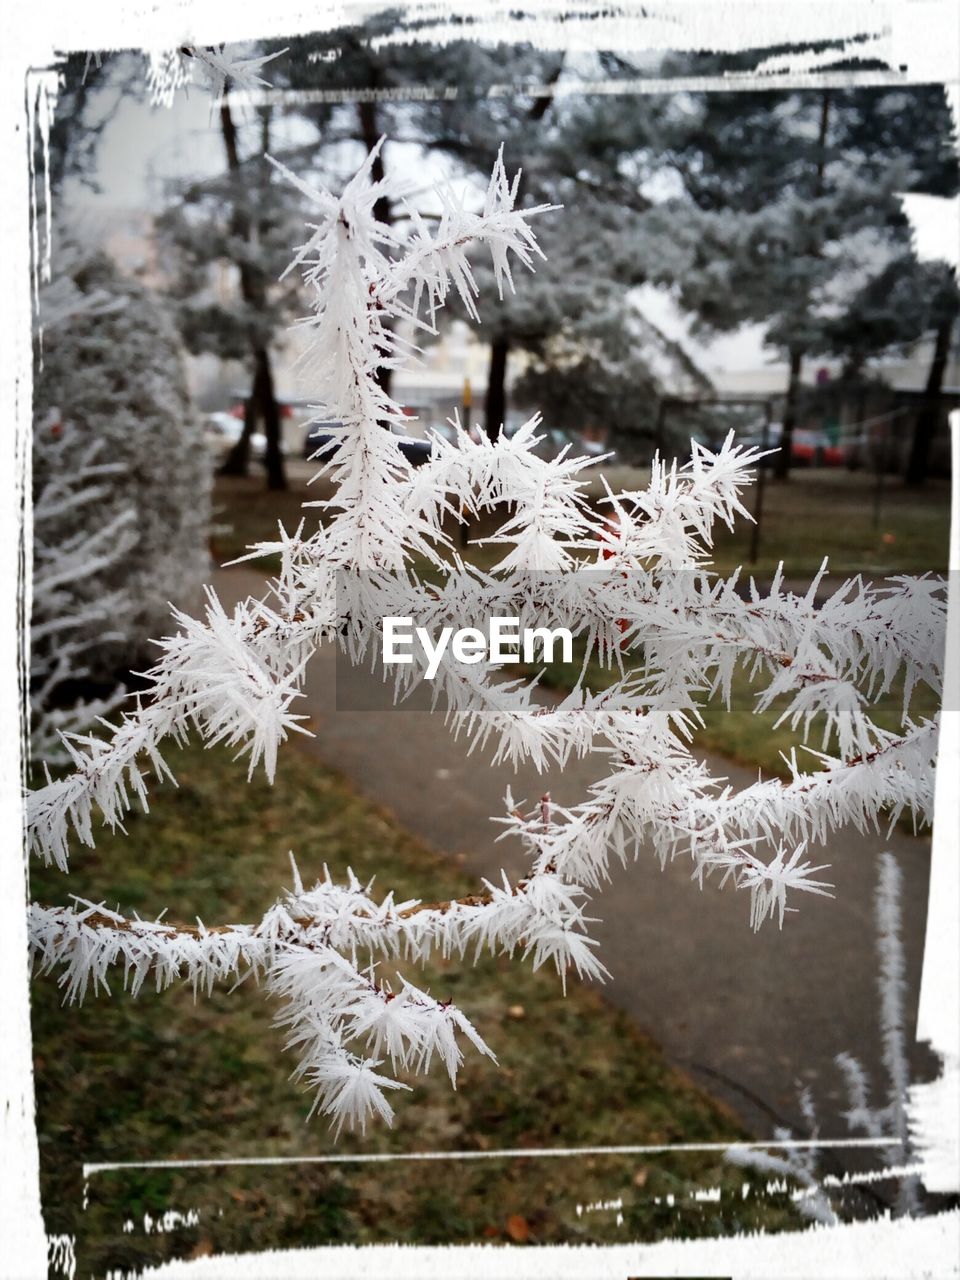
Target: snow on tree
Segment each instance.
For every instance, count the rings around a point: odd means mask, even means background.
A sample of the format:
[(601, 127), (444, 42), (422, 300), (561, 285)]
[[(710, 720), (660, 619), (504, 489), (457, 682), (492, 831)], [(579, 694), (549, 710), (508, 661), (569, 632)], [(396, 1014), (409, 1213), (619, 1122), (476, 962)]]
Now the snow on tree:
[[(84, 661), (104, 642), (123, 642), (122, 625), (132, 616), (132, 601), (123, 590), (105, 591), (100, 578), (136, 544), (135, 512), (122, 496), (123, 464), (107, 461), (106, 441), (100, 437), (84, 441), (74, 423), (64, 423), (56, 406), (35, 424), (32, 440), (32, 480), (33, 572), (31, 582), (30, 677), (31, 757), (61, 764), (69, 760), (59, 734), (85, 729), (98, 717), (115, 710), (127, 692), (120, 686), (107, 697), (71, 700), (63, 695), (69, 681), (75, 687), (92, 673)], [(36, 318), (39, 344), (59, 328), (123, 308), (125, 300), (100, 289), (84, 294), (76, 286), (68, 267), (78, 265), (78, 246), (61, 242), (57, 273), (41, 288)]]
[[(244, 360), (249, 369), (250, 391), (246, 398), (244, 431), (221, 470), (233, 474), (247, 474), (253, 432), (259, 419), (265, 432), (268, 487), (278, 489), (287, 487), (281, 448), (281, 415), (275, 392), (272, 353), (276, 339), (296, 313), (296, 292), (272, 285), (283, 264), (295, 223), (288, 191), (274, 179), (267, 160), (273, 107), (259, 110), (259, 146), (241, 158), (238, 129), (229, 105), (224, 101), (218, 113), (227, 159), (227, 172), (212, 178), (175, 184), (166, 208), (156, 222), (169, 267), (169, 289), (181, 334), (190, 352), (211, 352), (223, 359)], [(214, 285), (211, 270), (228, 262), (233, 267), (236, 285), (225, 297), (221, 281)]]
[(120, 685), (107, 697), (70, 699), (65, 693), (91, 676), (88, 658), (95, 662), (101, 643), (121, 644), (133, 611), (131, 598), (121, 589), (103, 592), (99, 581), (137, 544), (134, 508), (121, 502), (117, 491), (125, 470), (121, 464), (105, 462), (105, 440), (82, 440), (73, 424), (63, 424), (56, 408), (35, 426), (33, 438), (33, 562), (30, 666), (31, 758), (60, 763), (69, 762), (60, 734), (85, 729), (98, 717), (113, 711), (127, 695)]
[[(779, 475), (788, 474), (790, 436), (798, 417), (804, 362), (809, 356), (848, 352), (851, 326), (862, 344), (883, 312), (886, 291), (865, 289), (871, 280), (881, 281), (897, 258), (912, 257), (909, 224), (902, 207), (901, 192), (956, 193), (958, 169), (950, 111), (941, 85), (904, 89), (828, 88), (818, 91), (686, 95), (664, 102), (663, 150), (685, 193), (664, 203), (660, 282), (674, 286), (678, 299), (708, 329), (724, 332), (749, 321), (766, 325), (766, 341), (790, 364), (783, 423), (783, 447), (775, 464)], [(928, 325), (948, 334), (957, 310), (955, 287), (951, 302), (921, 309), (913, 338), (919, 339)], [(726, 55), (700, 55), (679, 62), (685, 75), (733, 69)], [(880, 354), (889, 344), (889, 326), (881, 324), (871, 354)], [(905, 341), (904, 325), (916, 306), (901, 314), (896, 341)], [(926, 287), (915, 272), (913, 287)]]
[[(539, 404), (552, 421), (559, 400), (570, 420), (555, 425), (583, 427), (586, 419), (576, 416), (580, 405), (606, 425), (619, 427), (624, 434), (652, 434), (658, 378), (653, 368), (666, 345), (638, 313), (628, 295), (629, 287), (644, 282), (645, 272), (637, 216), (623, 215), (590, 193), (578, 193), (574, 182), (536, 184), (536, 198), (563, 206), (564, 220), (548, 227), (541, 240), (549, 261), (539, 267), (528, 288), (498, 303), (489, 271), (478, 263), (480, 335), (491, 343), (490, 376), (497, 382), (506, 377), (506, 361), (511, 354), (526, 375), (511, 392), (517, 404)], [(506, 412), (506, 391), (486, 398), (487, 433), (497, 434)], [(683, 359), (668, 357), (677, 368)]]
[[(209, 515), (210, 464), (201, 425), (188, 397), (179, 338), (165, 310), (149, 288), (122, 274), (106, 253), (60, 235), (53, 251), (54, 278), (41, 294), (39, 304), (39, 363), (35, 386), (35, 511), (34, 654), (49, 668), (68, 656), (61, 646), (69, 628), (72, 645), (83, 645), (85, 674), (94, 681), (114, 682), (119, 672), (151, 663), (151, 640), (169, 617), (169, 602), (199, 591), (208, 567), (206, 533)], [(59, 421), (63, 432), (51, 435), (50, 426)], [(103, 611), (108, 610), (109, 628), (105, 630)]]
[[(486, 162), (490, 136), (506, 137), (505, 151), (522, 166), (524, 195), (536, 201), (564, 206), (564, 218), (547, 223), (540, 235), (546, 258), (524, 290), (499, 301), (481, 261), (478, 265), (480, 335), (491, 345), (483, 418), (487, 432), (495, 437), (507, 415), (507, 364), (530, 357), (544, 378), (522, 383), (519, 396), (537, 404), (545, 386), (553, 392), (542, 405), (549, 416), (559, 398), (573, 415), (576, 400), (602, 413), (627, 409), (627, 414), (606, 418), (605, 426), (619, 426), (621, 434), (645, 433), (643, 390), (657, 380), (646, 359), (660, 343), (648, 330), (646, 352), (624, 338), (628, 328), (641, 326), (627, 288), (643, 284), (651, 275), (650, 259), (659, 253), (646, 219), (652, 203), (642, 192), (636, 155), (648, 142), (646, 102), (618, 103), (619, 129), (600, 107), (548, 89), (569, 71), (576, 79), (596, 74), (595, 57), (567, 55), (550, 55), (538, 82), (549, 88), (528, 102), (483, 95), (481, 82), (479, 98), (435, 103), (429, 108), (434, 128), (459, 164), (478, 173)], [(635, 375), (633, 396), (626, 392), (624, 381)], [(570, 358), (570, 347), (581, 347), (581, 359)]]
[(178, 91), (197, 81), (202, 82), (212, 98), (211, 113), (222, 108), (227, 87), (244, 92), (254, 91), (270, 84), (258, 73), (284, 50), (258, 55), (235, 45), (191, 46), (185, 45), (176, 49), (158, 50), (147, 53), (146, 85), (153, 105), (170, 107)]
[[(465, 899), (441, 903), (379, 896), (351, 875), (339, 884), (327, 873), (308, 886), (294, 863), (292, 887), (255, 924), (187, 924), (125, 916), (99, 903), (30, 908), (34, 960), (42, 971), (57, 969), (68, 1000), (105, 986), (116, 970), (133, 991), (185, 980), (199, 991), (253, 972), (281, 1002), (280, 1020), (317, 1107), (338, 1129), (392, 1116), (387, 1094), (406, 1087), (396, 1073), (426, 1070), (436, 1055), (455, 1081), (464, 1036), (479, 1052), (489, 1052), (464, 1013), (403, 977), (392, 991), (377, 967), (490, 949), (596, 979), (606, 974), (589, 931), (588, 898), (605, 880), (612, 859), (631, 860), (650, 847), (662, 863), (682, 856), (700, 885), (712, 874), (747, 894), (752, 926), (794, 910), (801, 895), (830, 893), (808, 848), (843, 824), (865, 827), (910, 810), (921, 820), (930, 813), (937, 726), (909, 718), (910, 692), (919, 680), (941, 687), (944, 584), (934, 579), (847, 582), (818, 605), (822, 573), (798, 596), (777, 575), (767, 595), (713, 575), (707, 565), (713, 527), (746, 514), (739, 499), (758, 454), (727, 441), (714, 453), (694, 444), (688, 464), (655, 462), (647, 490), (607, 496), (613, 521), (591, 509), (583, 494), (585, 458), (539, 458), (536, 416), (508, 439), (434, 438), (430, 461), (414, 470), (383, 423), (402, 427), (405, 417), (376, 374), (412, 356), (397, 331), (402, 320), (431, 330), (451, 293), (476, 314), (470, 246), (485, 244), (499, 288), (513, 288), (512, 264), (532, 267), (540, 251), (530, 222), (549, 210), (517, 207), (518, 180), (508, 181), (501, 152), (478, 212), (449, 190), (440, 193), (443, 216), (429, 227), (413, 212), (403, 228), (378, 221), (373, 209), (384, 192), (371, 155), (338, 196), (282, 171), (310, 205), (310, 233), (292, 260), (313, 300), (302, 327), (312, 340), (311, 385), (322, 389), (321, 420), (343, 422), (339, 448), (324, 466), (335, 486), (314, 532), (301, 527), (253, 550), (281, 556), (281, 570), (267, 594), (226, 612), (211, 590), (203, 619), (177, 613), (180, 631), (163, 642), (147, 694), (104, 735), (66, 736), (75, 769), (29, 795), (27, 832), (33, 853), (67, 871), (71, 841), (93, 847), (95, 814), (115, 828), (133, 804), (148, 805), (148, 776), (170, 777), (160, 744), (196, 732), (209, 746), (228, 745), (272, 780), (281, 743), (304, 727), (296, 709), (306, 665), (321, 644), (336, 644), (355, 662), (377, 658), (384, 618), (412, 614), (429, 630), (486, 614), (575, 627), (590, 652), (611, 664), (631, 657), (619, 680), (599, 695), (580, 685), (557, 705), (538, 705), (533, 682), (444, 654), (431, 688), (453, 731), (493, 746), (496, 764), (528, 759), (541, 767), (598, 749), (606, 754), (607, 774), (573, 807), (505, 800), (504, 835), (521, 840), (530, 860), (523, 878), (486, 883)], [(762, 779), (738, 792), (711, 775), (689, 750), (700, 699), (726, 697), (738, 662), (765, 680), (760, 709), (782, 694), (792, 723), (824, 728), (808, 773), (791, 756), (791, 780)], [(503, 559), (487, 573), (461, 561), (443, 522), (461, 512), (498, 514)], [(902, 732), (894, 735), (871, 722), (869, 704), (900, 673), (906, 682)], [(411, 662), (394, 677), (398, 698), (418, 684), (422, 672)], [(439, 583), (423, 582), (422, 563), (432, 565)]]
[[(564, 63), (563, 56), (509, 43), (482, 45), (470, 39), (457, 40), (439, 57), (431, 45), (394, 43), (395, 14), (373, 14), (361, 24), (332, 29), (291, 41), (286, 57), (270, 68), (277, 82), (291, 86), (296, 115), (316, 128), (318, 138), (307, 157), (303, 145), (292, 148), (290, 162), (305, 176), (329, 183), (331, 174), (340, 174), (358, 144), (369, 153), (383, 134), (402, 139), (398, 147), (419, 149), (427, 165), (438, 156), (483, 187), (489, 174), (490, 138), (500, 138), (512, 159), (523, 166), (524, 182), (534, 182), (523, 194), (548, 203), (556, 197), (542, 188), (541, 178), (559, 173), (557, 161), (570, 159), (560, 145), (548, 151), (543, 119), (554, 99), (519, 91), (519, 98), (498, 93), (495, 86), (553, 83)], [(562, 318), (560, 284), (544, 262), (549, 277), (541, 288), (538, 275), (524, 296), (508, 295), (500, 306), (484, 307), (487, 285), (478, 277), (483, 323), (481, 336), (492, 341), (484, 416), (488, 431), (497, 432), (504, 418), (507, 356), (511, 346), (541, 339), (548, 315), (555, 329)], [(376, 217), (387, 224), (405, 217), (403, 205), (385, 188), (376, 205)], [(395, 162), (384, 147), (376, 149), (372, 178), (380, 180)], [(402, 93), (406, 87), (426, 84), (436, 91), (428, 100), (411, 102)], [(376, 93), (353, 100), (357, 84), (372, 88)], [(570, 254), (558, 248), (550, 255), (573, 265)], [(389, 391), (390, 369), (380, 369), (381, 380)], [(344, 91), (344, 102), (337, 102), (337, 89)]]

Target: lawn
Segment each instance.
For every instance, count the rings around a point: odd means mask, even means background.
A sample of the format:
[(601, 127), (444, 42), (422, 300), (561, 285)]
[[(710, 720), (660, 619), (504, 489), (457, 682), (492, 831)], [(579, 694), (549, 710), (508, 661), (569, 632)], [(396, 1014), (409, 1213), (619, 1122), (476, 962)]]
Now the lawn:
[[(751, 570), (768, 577), (782, 559), (788, 577), (811, 575), (828, 556), (832, 573), (843, 575), (862, 572), (871, 577), (902, 573), (942, 572), (947, 569), (950, 510), (950, 480), (932, 478), (923, 489), (906, 489), (897, 477), (887, 477), (877, 506), (876, 478), (865, 473), (825, 469), (795, 471), (787, 482), (765, 480), (759, 558)], [(301, 513), (300, 503), (329, 496), (331, 486), (324, 480), (313, 486), (305, 484), (312, 466), (295, 459), (288, 465), (291, 487), (286, 493), (268, 493), (260, 473), (246, 478), (218, 478), (215, 497), (219, 521), (232, 527), (214, 537), (216, 559), (222, 561), (241, 553), (249, 542), (276, 537), (278, 518), (293, 530), (304, 513), (308, 527), (318, 519), (316, 510)], [(731, 533), (721, 526), (716, 532), (714, 566), (724, 572), (749, 561), (752, 524), (742, 518)], [(644, 469), (616, 467), (606, 476), (614, 491), (643, 487), (650, 477)], [(475, 547), (469, 557), (487, 565), (501, 556), (502, 549)], [(599, 472), (589, 472), (588, 495), (598, 503), (604, 495)], [(472, 539), (492, 531), (492, 524), (470, 531)], [(753, 512), (755, 493), (747, 489), (744, 505)]]
[[(875, 474), (827, 468), (799, 468), (784, 483), (765, 475), (762, 500), (758, 558), (752, 570), (769, 575), (782, 559), (788, 575), (809, 575), (817, 570), (825, 556), (829, 557), (832, 571), (841, 574), (864, 572), (869, 575), (909, 572), (944, 571), (947, 567), (951, 487), (949, 479), (931, 478), (922, 489), (907, 489), (896, 475), (885, 477), (879, 490)], [(714, 566), (724, 572), (750, 562), (753, 522), (741, 517), (732, 532), (721, 526), (716, 530)], [(648, 470), (613, 466), (605, 477), (615, 493), (643, 487), (650, 481)], [(595, 502), (605, 496), (599, 474), (590, 472), (589, 494)], [(756, 488), (750, 485), (741, 501), (752, 515), (755, 510)]]
[[(787, 482), (765, 480), (757, 572), (772, 571), (782, 559), (788, 577), (815, 573), (825, 556), (829, 557), (831, 572), (841, 575), (860, 573), (873, 577), (899, 573), (941, 572), (947, 569), (950, 513), (950, 480), (931, 478), (923, 489), (906, 489), (898, 477), (886, 477), (878, 502), (876, 478), (864, 472), (821, 469), (795, 471)], [(714, 561), (717, 568), (725, 571), (748, 562), (752, 525), (742, 520), (731, 533), (722, 527), (717, 536)], [(744, 505), (753, 512), (754, 492), (748, 492)]]
[[(185, 988), (131, 998), (120, 989), (78, 1007), (63, 1007), (54, 977), (37, 977), (31, 988), (43, 1205), (47, 1231), (75, 1236), (79, 1276), (205, 1253), (339, 1243), (601, 1243), (797, 1226), (785, 1195), (765, 1196), (760, 1183), (724, 1164), (719, 1153), (542, 1159), (496, 1158), (449, 1162), (309, 1165), (94, 1173), (84, 1185), (84, 1162), (459, 1150), (724, 1142), (746, 1136), (732, 1116), (666, 1063), (658, 1047), (592, 991), (574, 984), (564, 999), (556, 976), (507, 959), (484, 958), (477, 966), (435, 962), (420, 979), (434, 994), (455, 997), (496, 1053), (500, 1065), (469, 1056), (454, 1094), (442, 1072), (410, 1080), (415, 1090), (401, 1099), (394, 1127), (334, 1141), (323, 1119), (306, 1120), (311, 1099), (288, 1079), (291, 1066), (262, 993), (250, 983), (196, 1002)], [(170, 917), (218, 922), (257, 919), (290, 876), (287, 852), (292, 845), (305, 876), (319, 873), (324, 862), (339, 876), (349, 867), (404, 896), (447, 897), (476, 887), (453, 864), (435, 855), (294, 747), (285, 751), (273, 789), (259, 778), (250, 784), (226, 751), (193, 747), (170, 753), (181, 785), (158, 788), (151, 814), (131, 817), (128, 836), (104, 834), (95, 851), (77, 850), (69, 878), (42, 868), (32, 874), (32, 895), (41, 902), (66, 902), (71, 893), (149, 915), (168, 906)], [(697, 1190), (720, 1188), (720, 1200), (696, 1199)], [(615, 1200), (620, 1208), (583, 1208)]]

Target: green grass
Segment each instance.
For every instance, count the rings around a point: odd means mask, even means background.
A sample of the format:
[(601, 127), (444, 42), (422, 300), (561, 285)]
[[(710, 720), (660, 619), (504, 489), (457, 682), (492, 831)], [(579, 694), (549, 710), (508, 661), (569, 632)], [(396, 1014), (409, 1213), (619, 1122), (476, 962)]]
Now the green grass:
[[(932, 478), (920, 489), (906, 488), (898, 476), (886, 476), (879, 491), (875, 475), (862, 471), (799, 468), (784, 482), (764, 476), (758, 555), (753, 571), (769, 575), (783, 560), (788, 575), (810, 575), (829, 556), (832, 571), (844, 574), (862, 572), (872, 575), (947, 570), (951, 488), (949, 479)], [(723, 572), (749, 563), (754, 524), (741, 517), (731, 532), (721, 525), (715, 532), (714, 566)], [(615, 467), (606, 476), (613, 490), (643, 488), (650, 476), (646, 470)], [(751, 514), (755, 511), (756, 489), (752, 484), (740, 498)], [(592, 477), (589, 492), (594, 501), (604, 496), (598, 475)]]
[[(757, 572), (773, 570), (782, 559), (788, 576), (812, 574), (828, 556), (832, 572), (840, 574), (864, 572), (867, 576), (947, 570), (951, 482), (932, 478), (923, 489), (906, 489), (898, 477), (886, 477), (879, 505), (879, 519), (875, 519), (876, 479), (866, 473), (841, 470), (796, 470), (786, 482), (765, 480)], [(714, 561), (718, 569), (729, 570), (748, 561), (752, 526), (742, 519), (731, 533), (722, 527), (717, 534)], [(743, 503), (752, 513), (755, 493), (749, 490)]]
[[(767, 776), (790, 777), (783, 755), (801, 743), (801, 736), (785, 723), (776, 728), (776, 723), (789, 701), (786, 696), (776, 699), (769, 710), (758, 714), (753, 709), (755, 696), (759, 688), (742, 669), (738, 669), (731, 684), (731, 706), (728, 711), (718, 699), (711, 700), (702, 710), (704, 725), (697, 733), (696, 741), (705, 750), (715, 752), (743, 765), (760, 767)], [(870, 718), (882, 728), (892, 732), (900, 732), (903, 689), (902, 680), (897, 680), (891, 690), (870, 706)], [(940, 705), (939, 698), (927, 685), (915, 689), (910, 701), (910, 715), (916, 720), (936, 714)], [(822, 728), (812, 724), (808, 745), (816, 750), (836, 751), (835, 737), (823, 748)], [(798, 749), (798, 761), (803, 768), (815, 768), (815, 762), (809, 754)]]
[[(279, 520), (291, 534), (303, 518), (307, 536), (317, 528), (318, 511), (302, 511), (302, 504), (319, 496), (299, 478), (302, 468), (296, 467), (287, 491), (276, 492), (267, 490), (264, 475), (255, 468), (249, 477), (216, 477), (213, 496), (214, 524), (218, 527), (211, 538), (211, 553), (215, 563), (221, 565), (246, 553), (248, 546), (256, 542), (277, 540)], [(260, 559), (255, 563), (266, 572), (275, 572), (279, 567), (279, 556)]]
[[(78, 1275), (97, 1275), (197, 1253), (348, 1243), (573, 1242), (603, 1243), (798, 1225), (785, 1197), (740, 1196), (744, 1175), (711, 1153), (647, 1158), (596, 1155), (583, 1159), (487, 1159), (470, 1162), (307, 1165), (214, 1170), (103, 1172), (83, 1182), (82, 1163), (160, 1159), (728, 1141), (745, 1136), (733, 1117), (666, 1063), (657, 1046), (594, 992), (574, 984), (564, 1000), (557, 977), (502, 958), (484, 958), (478, 965), (436, 962), (419, 978), (435, 995), (455, 998), (493, 1048), (501, 1065), (470, 1055), (454, 1094), (442, 1072), (413, 1079), (414, 1092), (401, 1098), (395, 1125), (334, 1142), (323, 1120), (306, 1121), (310, 1099), (288, 1079), (291, 1067), (264, 996), (252, 983), (195, 1002), (188, 990), (145, 991), (135, 1001), (116, 984), (115, 994), (64, 1008), (53, 976), (35, 978), (32, 993), (41, 1183), (47, 1231), (77, 1236)], [(256, 920), (290, 876), (286, 850), (293, 844), (304, 875), (318, 875), (324, 862), (339, 876), (348, 866), (405, 896), (454, 896), (475, 887), (454, 865), (430, 852), (337, 778), (292, 748), (282, 757), (276, 785), (247, 781), (224, 751), (193, 748), (171, 754), (181, 786), (159, 788), (150, 814), (131, 817), (128, 836), (104, 834), (95, 851), (78, 850), (68, 879), (49, 869), (33, 874), (32, 896), (46, 903), (66, 902), (70, 893), (148, 914), (169, 906), (171, 917), (209, 922)], [(156, 1220), (169, 1210), (199, 1215), (197, 1224), (161, 1233), (144, 1231), (145, 1214)], [(622, 1225), (611, 1210), (577, 1214), (577, 1205), (622, 1198)], [(720, 1202), (695, 1202), (692, 1192), (703, 1187), (722, 1187)]]

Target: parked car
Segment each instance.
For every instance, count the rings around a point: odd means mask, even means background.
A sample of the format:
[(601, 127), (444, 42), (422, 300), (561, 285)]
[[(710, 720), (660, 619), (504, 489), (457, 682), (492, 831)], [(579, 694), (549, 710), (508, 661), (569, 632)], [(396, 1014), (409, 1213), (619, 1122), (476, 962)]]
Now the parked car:
[(794, 464), (814, 466), (844, 466), (846, 461), (846, 450), (844, 445), (833, 442), (826, 432), (819, 430), (795, 428), (792, 435), (791, 448), (791, 459)]
[[(292, 399), (278, 396), (276, 400), (280, 419), (280, 449), (285, 456), (292, 456), (301, 452), (303, 439), (312, 410), (313, 401), (306, 399)], [(245, 408), (250, 392), (238, 390), (234, 392), (234, 402), (229, 411), (230, 415), (242, 422), (245, 415)]]
[[(329, 461), (339, 449), (342, 441), (343, 424), (339, 422), (319, 422), (311, 425), (306, 432), (303, 457), (323, 463)], [(431, 443), (426, 440), (400, 436), (398, 440), (399, 449), (414, 467), (419, 466), (426, 462), (431, 454)]]
[[(219, 462), (223, 461), (233, 446), (239, 439), (243, 430), (243, 420), (238, 418), (231, 413), (216, 412), (205, 415), (204, 426), (205, 441)], [(262, 432), (254, 432), (251, 437), (251, 455), (258, 460), (264, 459), (266, 452), (266, 438)]]
[[(848, 460), (848, 442), (834, 443), (824, 430), (794, 427), (791, 440), (791, 463), (795, 466), (824, 466), (833, 467), (846, 465)], [(764, 446), (764, 434), (761, 428), (753, 428), (736, 436), (736, 443), (744, 446), (760, 448)], [(768, 449), (779, 449), (782, 437), (782, 423), (776, 422), (769, 425), (765, 446)], [(776, 454), (771, 454), (764, 458), (760, 465), (772, 468), (776, 463)]]
[(575, 445), (573, 452), (579, 454), (602, 460), (608, 465), (614, 465), (617, 460), (616, 451), (601, 441), (581, 437)]
[(565, 447), (570, 457), (588, 457), (594, 460), (594, 465), (599, 464), (601, 460), (609, 465), (615, 462), (615, 452), (600, 442), (590, 439), (585, 439), (580, 432), (562, 428), (554, 428), (541, 426), (536, 433), (543, 437), (534, 451), (543, 459), (554, 459)]

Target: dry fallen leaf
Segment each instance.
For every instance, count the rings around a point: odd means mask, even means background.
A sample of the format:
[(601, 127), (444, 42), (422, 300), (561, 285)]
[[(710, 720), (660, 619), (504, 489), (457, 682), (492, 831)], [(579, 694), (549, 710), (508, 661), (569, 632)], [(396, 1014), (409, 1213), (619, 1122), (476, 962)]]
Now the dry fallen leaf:
[(517, 1004), (508, 1007), (507, 1012), (508, 1016), (514, 1019), (522, 1019), (525, 1015), (525, 1010), (524, 1006)]
[(529, 1226), (526, 1219), (521, 1215), (512, 1215), (507, 1219), (506, 1226), (507, 1233), (512, 1240), (518, 1243), (524, 1243), (529, 1237)]

